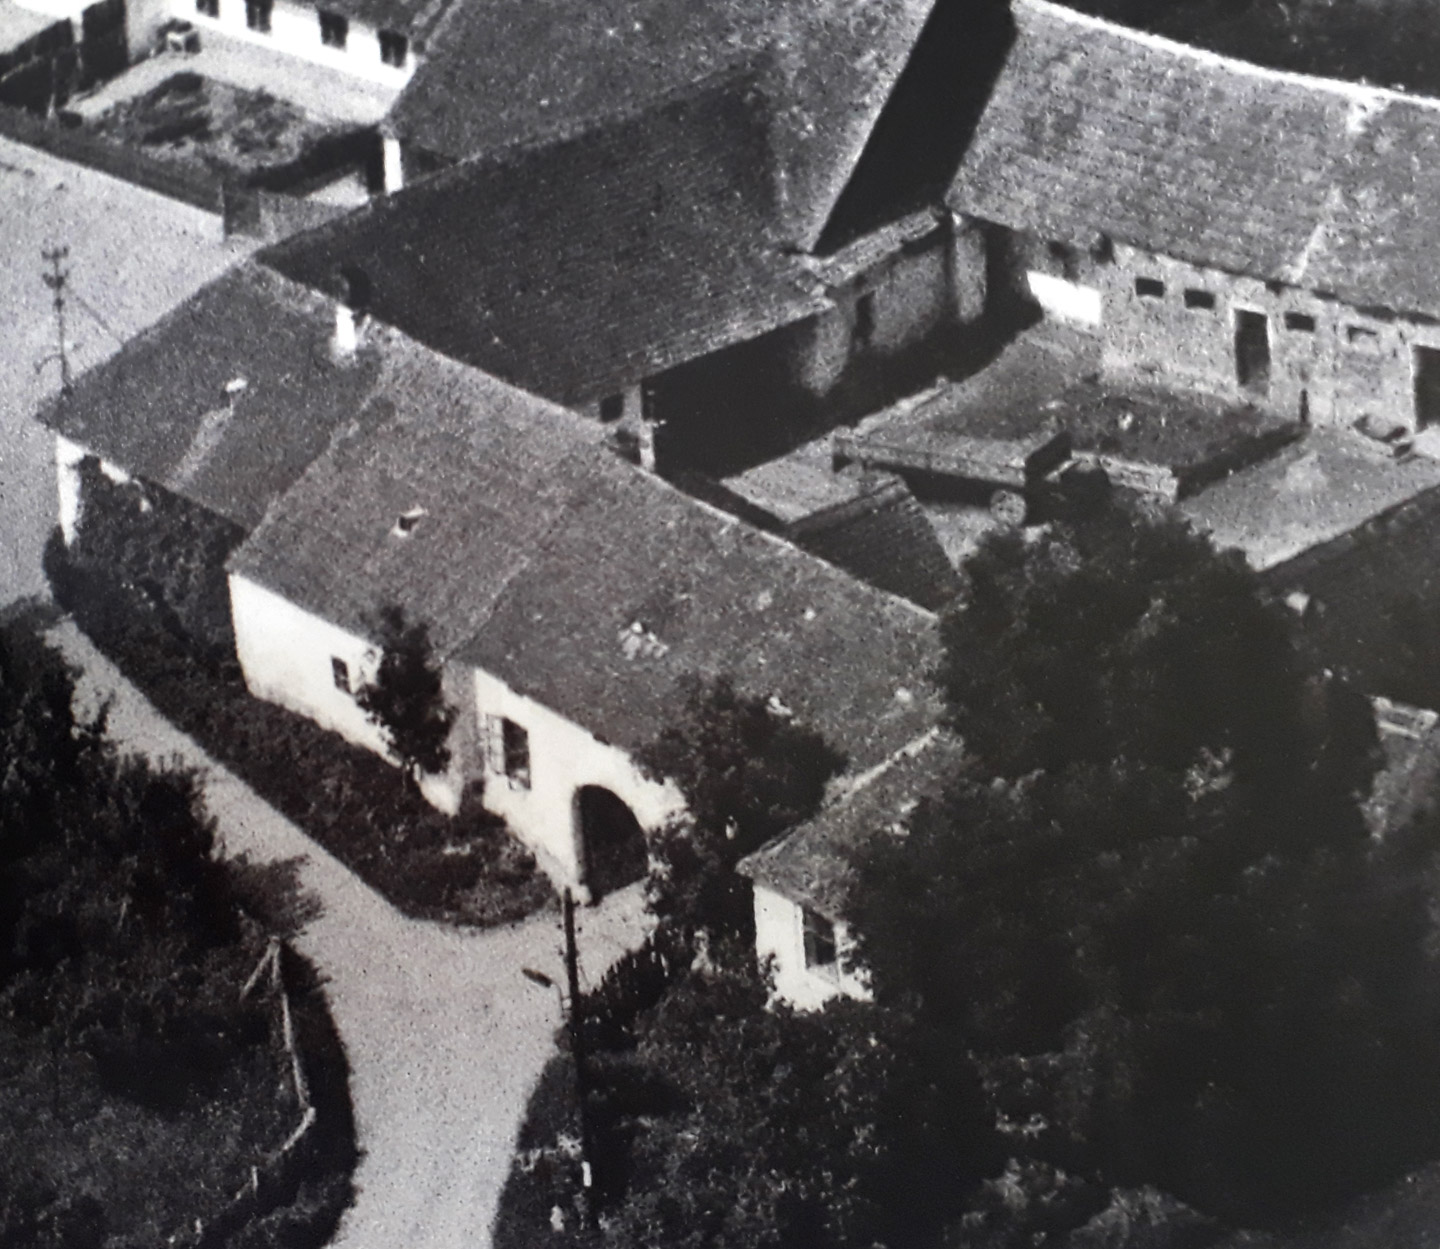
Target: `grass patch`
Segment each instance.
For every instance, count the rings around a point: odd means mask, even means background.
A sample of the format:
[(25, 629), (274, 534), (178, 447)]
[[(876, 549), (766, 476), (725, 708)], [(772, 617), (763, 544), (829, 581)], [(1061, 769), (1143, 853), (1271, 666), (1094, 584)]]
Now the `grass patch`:
[(241, 179), (268, 168), (293, 163), (335, 127), (313, 119), (296, 106), (264, 91), (247, 89), (207, 78), (191, 71), (178, 72), (143, 94), (116, 104), (89, 124), (92, 133), (164, 158)]
[(250, 696), (237, 665), (208, 663), (186, 651), (147, 598), (101, 574), (79, 571), (71, 564), (57, 533), (47, 550), (46, 566), (57, 601), (162, 714), (400, 910), (411, 917), (488, 927), (517, 921), (555, 903), (553, 891), (528, 850), (469, 793), (458, 817), (447, 817), (405, 786), (400, 770), (301, 716)]

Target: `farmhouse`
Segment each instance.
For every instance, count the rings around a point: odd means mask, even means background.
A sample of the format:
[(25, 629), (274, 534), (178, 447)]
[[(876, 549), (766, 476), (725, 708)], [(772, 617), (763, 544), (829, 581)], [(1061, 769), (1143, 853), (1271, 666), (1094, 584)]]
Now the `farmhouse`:
[(640, 874), (645, 863), (642, 829), (656, 827), (679, 810), (679, 794), (638, 770), (632, 756), (680, 715), (691, 681), (728, 674), (740, 689), (786, 707), (864, 770), (925, 730), (935, 714), (925, 677), (935, 659), (933, 617), (689, 497), (596, 444), (590, 422), (487, 378), (470, 389), (484, 401), (455, 402), (398, 415), (359, 439), (339, 441), (307, 471), (229, 561), (237, 652), (252, 690), (379, 750), (380, 740), (351, 697), (372, 661), (376, 613), (390, 603), (429, 626), (458, 718), (450, 774), (428, 783), (431, 800), (453, 810), (466, 783), (482, 781), (484, 805), (504, 817), (557, 881), (599, 892)]
[(1419, 431), (1440, 419), (1440, 274), (1431, 254), (1429, 208), (1440, 186), (1440, 104), (1388, 91), (1267, 70), (1114, 26), (1041, 0), (1014, 0), (1016, 37), (948, 196), (951, 209), (990, 226), (994, 261), (1012, 293), (1039, 305), (1048, 316), (1087, 328), (1101, 340), (1105, 373), (1120, 378), (1200, 388), (1303, 420)]
[(980, 302), (956, 279), (958, 243), (947, 218), (924, 211), (895, 225), (878, 248), (861, 240), (822, 263), (788, 248), (781, 232), (782, 196), (771, 154), (772, 106), (762, 92), (764, 59), (725, 69), (656, 103), (552, 141), (457, 165), (374, 203), (356, 214), (279, 244), (263, 260), (295, 279), (323, 290), (341, 268), (364, 274), (372, 314), (438, 350), (621, 429), (647, 460), (729, 471), (813, 435), (864, 376), (888, 377), (907, 353), (923, 350)]

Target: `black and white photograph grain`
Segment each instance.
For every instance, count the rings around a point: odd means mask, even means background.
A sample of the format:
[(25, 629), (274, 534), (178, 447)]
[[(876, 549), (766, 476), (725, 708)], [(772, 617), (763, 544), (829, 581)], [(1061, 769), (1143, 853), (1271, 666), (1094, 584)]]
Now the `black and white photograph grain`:
[(0, 0), (0, 1249), (1440, 1249), (1440, 0)]

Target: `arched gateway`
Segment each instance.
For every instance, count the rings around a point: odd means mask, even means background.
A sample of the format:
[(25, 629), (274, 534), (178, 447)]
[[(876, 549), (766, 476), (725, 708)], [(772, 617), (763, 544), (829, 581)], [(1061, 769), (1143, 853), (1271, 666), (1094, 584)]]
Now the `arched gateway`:
[(585, 868), (585, 879), (594, 901), (643, 877), (648, 867), (647, 845), (643, 830), (630, 808), (610, 790), (597, 786), (586, 786), (579, 789), (576, 796), (577, 816)]

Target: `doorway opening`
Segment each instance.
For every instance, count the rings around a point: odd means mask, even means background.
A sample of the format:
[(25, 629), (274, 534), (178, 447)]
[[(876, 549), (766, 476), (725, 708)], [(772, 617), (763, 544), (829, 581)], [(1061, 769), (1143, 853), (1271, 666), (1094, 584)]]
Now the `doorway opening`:
[(1268, 317), (1263, 313), (1246, 309), (1237, 309), (1235, 313), (1235, 326), (1234, 343), (1237, 381), (1241, 388), (1257, 395), (1266, 395), (1269, 389), (1271, 366)]
[(648, 869), (648, 849), (643, 830), (630, 808), (612, 792), (600, 786), (585, 786), (578, 790), (576, 801), (587, 884), (595, 901), (643, 877)]
[(1413, 350), (1414, 397), (1416, 428), (1421, 429), (1440, 424), (1440, 348), (1416, 346)]

